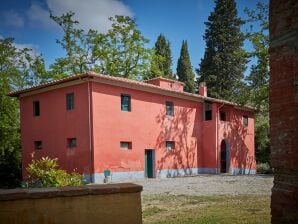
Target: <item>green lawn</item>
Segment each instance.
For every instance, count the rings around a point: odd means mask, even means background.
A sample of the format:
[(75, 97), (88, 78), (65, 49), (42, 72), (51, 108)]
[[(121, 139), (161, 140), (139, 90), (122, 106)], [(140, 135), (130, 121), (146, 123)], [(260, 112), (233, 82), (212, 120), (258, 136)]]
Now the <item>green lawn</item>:
[(182, 195), (178, 196), (164, 195), (142, 196), (143, 218), (144, 223), (163, 223), (200, 224), (216, 224), (214, 223), (223, 224), (254, 224), (258, 223), (263, 224), (270, 223), (270, 196), (243, 195), (239, 196), (188, 196)]

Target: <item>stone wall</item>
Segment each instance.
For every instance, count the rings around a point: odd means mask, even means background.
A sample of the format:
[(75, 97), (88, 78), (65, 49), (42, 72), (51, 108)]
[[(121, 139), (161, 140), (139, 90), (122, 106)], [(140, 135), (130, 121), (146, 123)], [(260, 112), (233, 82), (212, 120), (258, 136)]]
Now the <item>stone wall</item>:
[(274, 170), (274, 186), (272, 190), (271, 207), (272, 223), (298, 223), (298, 0), (271, 0), (270, 3), (270, 93), (270, 131), (271, 159)]
[(91, 224), (95, 223), (106, 224), (137, 224), (142, 223), (141, 199), (140, 194), (142, 190), (142, 186), (131, 184), (109, 184), (105, 185), (92, 185), (80, 187), (50, 188), (21, 189), (7, 190), (0, 190), (0, 223), (10, 224), (14, 223), (33, 224), (41, 224), (45, 223), (58, 224), (68, 224), (66, 223), (77, 224), (86, 223)]

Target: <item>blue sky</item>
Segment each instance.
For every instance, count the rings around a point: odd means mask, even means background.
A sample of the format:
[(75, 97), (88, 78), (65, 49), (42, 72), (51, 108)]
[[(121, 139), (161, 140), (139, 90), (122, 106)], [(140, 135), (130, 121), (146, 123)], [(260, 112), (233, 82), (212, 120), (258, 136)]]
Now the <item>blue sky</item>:
[[(65, 12), (72, 10), (76, 13), (76, 18), (81, 22), (80, 27), (85, 29), (94, 28), (104, 33), (109, 28), (110, 24), (107, 18), (116, 14), (121, 14), (131, 16), (135, 18), (138, 26), (144, 36), (150, 39), (149, 47), (153, 47), (157, 37), (162, 32), (170, 42), (171, 46), (173, 61), (173, 71), (176, 71), (177, 60), (179, 56), (182, 40), (187, 40), (193, 69), (197, 68), (200, 61), (204, 54), (205, 43), (203, 37), (205, 30), (204, 24), (214, 7), (214, 0), (125, 0), (121, 1), (115, 0), (8, 0), (2, 0), (0, 12), (0, 37), (15, 37), (16, 47), (29, 47), (42, 54), (45, 60), (47, 66), (54, 62), (54, 59), (64, 55), (64, 51), (61, 49), (60, 45), (56, 44), (56, 39), (62, 38), (62, 32), (57, 25), (50, 20), (48, 11), (50, 10), (56, 15), (60, 15)], [(236, 0), (239, 16), (245, 19), (244, 8), (247, 7), (253, 10), (258, 0)], [(249, 44), (245, 44), (245, 48), (250, 49)], [(264, 3), (268, 0), (260, 0)]]

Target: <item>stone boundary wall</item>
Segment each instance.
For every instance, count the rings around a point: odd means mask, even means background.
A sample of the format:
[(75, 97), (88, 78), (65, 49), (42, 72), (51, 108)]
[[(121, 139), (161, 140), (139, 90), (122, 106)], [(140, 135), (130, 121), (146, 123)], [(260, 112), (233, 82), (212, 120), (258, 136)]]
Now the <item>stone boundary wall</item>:
[(79, 187), (49, 188), (20, 189), (0, 190), (0, 223), (12, 224), (13, 223), (30, 223), (34, 224), (53, 223), (70, 223), (74, 224), (79, 223), (86, 223), (90, 224), (97, 223), (106, 224), (104, 223), (115, 224), (137, 224), (142, 223), (141, 194), (142, 186), (129, 183), (123, 183), (119, 184), (90, 185)]

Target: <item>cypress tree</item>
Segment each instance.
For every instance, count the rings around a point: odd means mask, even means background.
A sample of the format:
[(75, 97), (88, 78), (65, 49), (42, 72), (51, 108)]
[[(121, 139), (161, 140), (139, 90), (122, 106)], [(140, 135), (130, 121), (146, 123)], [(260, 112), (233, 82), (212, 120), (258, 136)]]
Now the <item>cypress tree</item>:
[(183, 39), (182, 44), (181, 50), (180, 52), (180, 56), (177, 63), (177, 72), (178, 80), (185, 83), (185, 85), (184, 90), (187, 92), (194, 93), (195, 91), (195, 86), (194, 73), (193, 73), (189, 55), (188, 51), (188, 47), (186, 39), (185, 42)]
[(246, 61), (244, 50), (242, 48), (244, 36), (240, 30), (240, 27), (243, 22), (237, 15), (236, 4), (234, 0), (215, 0), (215, 7), (213, 12), (209, 15), (207, 23), (205, 21), (206, 29), (204, 39), (206, 43), (205, 53), (203, 58), (197, 71), (199, 77), (197, 82), (206, 82), (208, 89), (208, 96), (230, 100), (237, 100), (237, 97), (240, 93), (243, 84), (242, 79)]
[(151, 65), (151, 78), (160, 76), (168, 78), (174, 78), (171, 67), (172, 65), (172, 58), (171, 54), (170, 43), (165, 37), (163, 34), (160, 34), (157, 39), (154, 49), (154, 54), (152, 58)]

